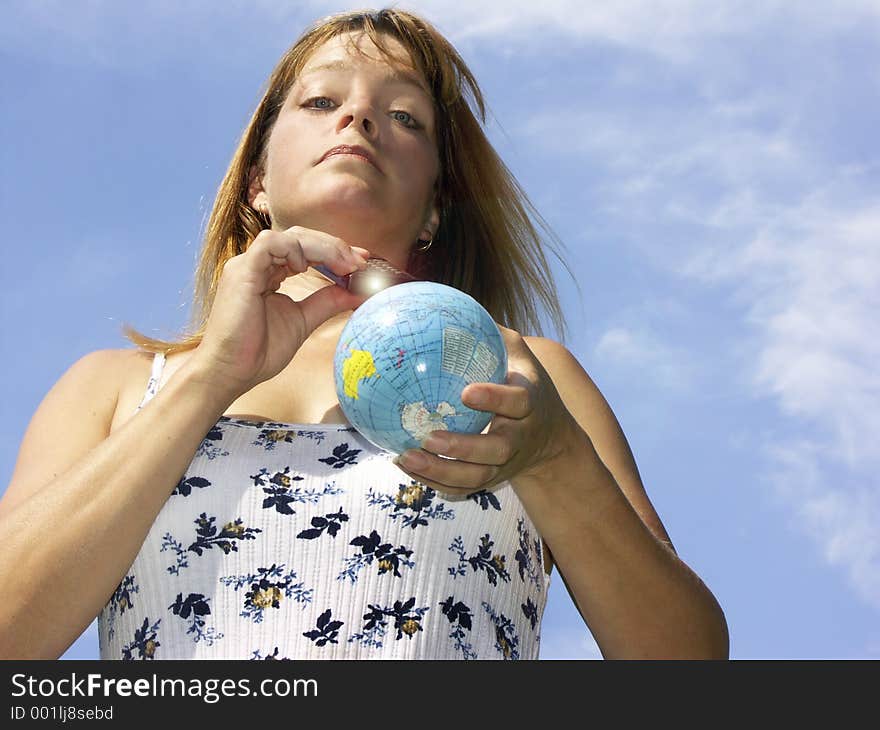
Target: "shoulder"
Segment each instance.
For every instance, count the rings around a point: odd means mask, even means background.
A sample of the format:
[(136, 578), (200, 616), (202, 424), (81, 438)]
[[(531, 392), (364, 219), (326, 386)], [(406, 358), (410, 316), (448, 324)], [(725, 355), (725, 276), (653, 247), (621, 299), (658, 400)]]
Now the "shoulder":
[(534, 336), (523, 336), (523, 340), (529, 348), (542, 363), (546, 360), (552, 365), (557, 365), (566, 361), (573, 360), (577, 360), (566, 346), (559, 342), (550, 338)]
[(523, 340), (533, 354), (550, 376), (561, 396), (565, 396), (563, 391), (575, 390), (580, 392), (585, 389), (594, 396), (601, 395), (595, 383), (576, 356), (564, 345), (551, 338), (531, 336), (523, 336)]
[(598, 425), (601, 420), (616, 419), (609, 405), (593, 379), (588, 373), (580, 361), (565, 345), (552, 339), (544, 337), (524, 336), (523, 340), (549, 376), (565, 404), (586, 431), (588, 425)]
[[(108, 352), (106, 363), (108, 377), (114, 377), (117, 387), (117, 399), (112, 425), (112, 431), (117, 428), (135, 413), (136, 408), (141, 401), (151, 375), (155, 353), (138, 348), (128, 348)], [(166, 358), (166, 371), (171, 358)]]
[(99, 398), (110, 407), (109, 414), (110, 431), (114, 430), (119, 424), (119, 414), (128, 408), (130, 401), (138, 387), (142, 389), (148, 379), (154, 354), (137, 348), (105, 349), (93, 351), (84, 356), (72, 366), (70, 372), (76, 374), (76, 379), (92, 399)]
[(522, 339), (550, 377), (565, 404), (583, 427), (596, 420), (616, 419), (603, 395), (580, 361), (565, 345), (549, 338), (526, 336)]
[(140, 351), (132, 349), (102, 349), (92, 351), (82, 356), (71, 365), (67, 373), (97, 384), (103, 384), (105, 388), (110, 389), (121, 384), (127, 373), (141, 361), (144, 354)]
[(89, 431), (93, 434), (100, 434), (108, 428), (117, 404), (118, 397), (132, 356), (129, 351), (117, 349), (102, 349), (89, 352), (73, 361), (47, 391), (32, 417), (27, 430), (31, 433), (55, 433), (59, 428), (62, 433), (67, 433), (71, 424), (76, 424), (77, 431)]
[(74, 366), (86, 370), (94, 375), (103, 376), (108, 386), (116, 385), (121, 386), (132, 373), (141, 371), (145, 368), (149, 369), (154, 354), (138, 349), (126, 348), (124, 349), (105, 349), (93, 351), (83, 356)]
[(82, 357), (71, 366), (67, 376), (72, 375), (85, 386), (89, 386), (96, 391), (101, 391), (105, 398), (112, 398), (115, 403), (132, 380), (145, 369), (149, 371), (152, 354), (138, 349), (103, 349), (90, 352)]
[(574, 354), (564, 345), (552, 339), (542, 337), (524, 336), (523, 341), (550, 377), (564, 404), (580, 425), (591, 437), (597, 429), (607, 429), (612, 421), (616, 424), (616, 419), (608, 403), (594, 381)]
[(101, 403), (114, 402), (133, 360), (132, 354), (128, 350), (112, 349), (102, 349), (89, 352), (69, 362), (48, 390), (46, 397), (50, 400), (60, 400), (66, 402), (92, 401)]

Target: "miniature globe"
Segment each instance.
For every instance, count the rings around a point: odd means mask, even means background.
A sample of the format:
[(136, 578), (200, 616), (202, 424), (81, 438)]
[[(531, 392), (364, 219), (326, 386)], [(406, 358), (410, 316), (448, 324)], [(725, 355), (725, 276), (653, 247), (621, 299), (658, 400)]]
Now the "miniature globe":
[(493, 413), (471, 409), (461, 402), (461, 393), (465, 386), (474, 382), (505, 383), (507, 373), (507, 352), (500, 330), (490, 315), (475, 299), (453, 287), (433, 282), (415, 281), (391, 286), (373, 295), (355, 310), (342, 332), (334, 356), (335, 387), (340, 406), (348, 421), (368, 440), (381, 449), (399, 454), (410, 448), (419, 448), (422, 440), (436, 429), (464, 433), (480, 433), (490, 423)]

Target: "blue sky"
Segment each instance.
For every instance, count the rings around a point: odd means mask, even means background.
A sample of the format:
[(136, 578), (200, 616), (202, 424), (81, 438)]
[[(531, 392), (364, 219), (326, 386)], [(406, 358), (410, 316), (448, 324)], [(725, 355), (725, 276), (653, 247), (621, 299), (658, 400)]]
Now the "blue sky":
[[(458, 48), (485, 91), (492, 113), (487, 132), (506, 162), (564, 244), (583, 296), (554, 260), (554, 273), (572, 333), (568, 345), (608, 399), (632, 447), (644, 484), (682, 559), (702, 577), (726, 611), (733, 658), (880, 658), (880, 495), (877, 488), (880, 391), (877, 313), (880, 306), (880, 2), (711, 2), (499, 2), (400, 2), (433, 22)], [(0, 204), (7, 240), (0, 280), (3, 370), (0, 429), (0, 488), (9, 482), (24, 429), (46, 391), (76, 359), (95, 349), (128, 347), (119, 330), (126, 321), (151, 334), (170, 335), (186, 322), (201, 231), (217, 187), (272, 66), (307, 25), (318, 18), (359, 4), (240, 2), (46, 2), (5, 2), (0, 40), (2, 154)], [(544, 619), (542, 658), (600, 658), (599, 650), (555, 573)], [(98, 657), (95, 624), (64, 655), (69, 659)]]

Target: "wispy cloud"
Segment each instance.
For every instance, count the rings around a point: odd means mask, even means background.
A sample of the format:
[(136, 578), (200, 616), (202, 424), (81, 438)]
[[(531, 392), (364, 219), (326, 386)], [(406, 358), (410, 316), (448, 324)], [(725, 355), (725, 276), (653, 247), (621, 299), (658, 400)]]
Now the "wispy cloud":
[[(865, 170), (849, 168), (793, 206), (778, 209), (774, 217), (751, 216), (752, 236), (738, 247), (707, 249), (684, 263), (677, 274), (710, 287), (732, 287), (750, 336), (738, 362), (727, 365), (744, 368), (747, 393), (756, 401), (770, 399), (792, 425), (793, 437), (781, 431), (760, 433), (746, 440), (763, 451), (769, 464), (763, 476), (782, 508), (792, 516), (792, 526), (811, 536), (824, 560), (844, 570), (858, 596), (880, 609), (880, 495), (876, 477), (880, 456), (876, 435), (880, 430), (880, 329), (876, 315), (880, 308), (880, 196), (871, 199)], [(689, 382), (679, 367), (688, 360), (658, 336), (641, 336), (621, 327), (606, 331), (596, 344), (596, 356), (652, 374), (669, 384)], [(716, 208), (703, 211), (705, 226), (716, 226), (744, 195), (735, 191)], [(749, 205), (740, 205), (739, 226)]]
[(725, 281), (735, 285), (740, 301), (749, 302), (745, 315), (754, 332), (753, 396), (774, 398), (782, 413), (815, 435), (791, 439), (778, 435), (766, 444), (766, 453), (774, 464), (766, 477), (796, 517), (797, 523), (815, 539), (827, 561), (844, 569), (858, 594), (880, 609), (880, 539), (876, 526), (880, 520), (880, 499), (876, 477), (880, 454), (875, 434), (880, 433), (880, 329), (876, 315), (880, 308), (880, 196), (865, 199), (870, 187), (863, 174), (849, 170), (758, 229), (746, 246), (722, 256), (718, 251), (691, 264), (688, 272), (707, 281)]
[[(777, 23), (786, 26), (786, 37), (813, 31), (821, 33), (880, 22), (880, 5), (874, 0), (837, 0), (832, 13), (826, 6), (777, 0), (748, 0), (734, 4), (708, 4), (700, 0), (671, 0), (661, 3), (650, 0), (623, 0), (585, 5), (579, 0), (491, 0), (479, 3), (460, 3), (455, 0), (413, 0), (403, 3), (373, 2), (375, 8), (390, 6), (415, 11), (432, 21), (452, 40), (466, 44), (491, 38), (498, 41), (498, 52), (517, 53), (559, 48), (559, 39), (569, 42), (593, 42), (660, 57), (670, 63), (691, 63), (700, 58), (703, 47), (719, 38), (731, 39)], [(312, 0), (294, 4), (279, 3), (274, 0), (230, 0), (220, 4), (207, 0), (180, 3), (173, 0), (144, 0), (135, 8), (108, 0), (90, 0), (74, 3), (57, 0), (44, 0), (38, 3), (18, 3), (12, 12), (15, 20), (0, 27), (0, 42), (20, 50), (32, 42), (35, 51), (52, 54), (53, 50), (39, 45), (46, 36), (67, 47), (58, 49), (66, 55), (72, 49), (94, 62), (125, 61), (125, 45), (118, 47), (114, 36), (151, 42), (152, 53), (161, 55), (185, 38), (217, 58), (237, 54), (236, 46), (215, 42), (214, 32), (234, 26), (235, 33), (254, 32), (271, 43), (280, 38), (290, 38), (318, 19), (343, 10), (369, 7), (371, 3)]]
[[(693, 364), (697, 370), (726, 369), (746, 397), (775, 404), (784, 426), (745, 437), (770, 465), (763, 475), (796, 529), (810, 535), (824, 559), (844, 571), (858, 596), (880, 609), (880, 500), (876, 476), (880, 453), (875, 435), (880, 432), (880, 329), (876, 313), (880, 310), (880, 155), (876, 143), (859, 140), (858, 118), (843, 118), (839, 109), (854, 108), (851, 96), (878, 85), (876, 75), (852, 82), (845, 65), (809, 55), (806, 47), (788, 47), (785, 57), (763, 39), (752, 56), (729, 56), (725, 43), (701, 44), (701, 58), (671, 52), (659, 68), (611, 62), (604, 71), (619, 93), (535, 115), (524, 121), (517, 132), (564, 166), (569, 158), (596, 171), (584, 198), (606, 229), (630, 233), (619, 237), (659, 274), (727, 301), (728, 321), (718, 320), (717, 331), (745, 333), (731, 348), (732, 357), (715, 351), (716, 361)], [(597, 339), (596, 354), (622, 364), (647, 363), (673, 380), (684, 358), (667, 333), (636, 326), (631, 312), (626, 325), (612, 325)], [(810, 4), (772, 5), (747, 22), (753, 38), (763, 38), (756, 28), (792, 19), (834, 49), (833, 35), (861, 20), (869, 25), (880, 19), (880, 3), (842, 5), (825, 27)], [(692, 25), (660, 29), (659, 38), (686, 37), (687, 28), (715, 29), (725, 11), (703, 23), (685, 12)], [(675, 86), (687, 82), (684, 94), (664, 94), (658, 104), (650, 102), (654, 83)], [(741, 71), (729, 72), (732, 57), (741, 63)], [(836, 89), (834, 103), (827, 101), (828, 89)], [(638, 30), (627, 37), (638, 45)]]
[(689, 390), (696, 383), (696, 366), (689, 352), (664, 341), (662, 337), (645, 332), (637, 332), (625, 327), (614, 327), (605, 331), (600, 337), (593, 350), (593, 358), (598, 366), (609, 371), (623, 367), (630, 376), (637, 375), (650, 380), (654, 388), (679, 391)]
[[(777, 0), (747, 0), (733, 4), (707, 3), (702, 0), (670, 0), (660, 3), (650, 0), (619, 0), (613, 3), (583, 3), (578, 0), (552, 0), (536, 3), (531, 0), (491, 0), (487, 2), (460, 4), (451, 0), (419, 0), (399, 5), (422, 13), (441, 26), (441, 30), (457, 41), (467, 43), (493, 38), (509, 53), (572, 50), (572, 44), (591, 43), (654, 56), (673, 64), (701, 63), (704, 48), (720, 39), (727, 41), (774, 26), (784, 27), (787, 37), (815, 33), (824, 34), (846, 28), (880, 23), (880, 5), (874, 0), (842, 0), (830, 11), (826, 6)], [(312, 6), (328, 6), (332, 3), (316, 3)]]
[(880, 498), (877, 494), (875, 472), (863, 468), (851, 469), (827, 453), (829, 445), (834, 448), (834, 439), (792, 439), (767, 444), (766, 449), (773, 461), (764, 478), (777, 497), (790, 512), (795, 526), (808, 534), (819, 547), (825, 561), (843, 570), (856, 593), (869, 604), (880, 609), (880, 539), (877, 528), (880, 517)]
[(775, 397), (785, 415), (808, 419), (833, 437), (824, 456), (836, 459), (850, 469), (876, 467), (880, 454), (872, 435), (880, 432), (880, 377), (875, 364), (880, 361), (877, 314), (880, 309), (880, 195), (870, 199), (870, 185), (860, 171), (851, 168), (767, 222), (757, 225), (750, 239), (738, 248), (710, 251), (688, 261), (680, 273), (706, 282), (734, 284), (737, 299), (746, 307), (744, 315), (755, 333), (755, 363), (752, 382), (756, 395)]

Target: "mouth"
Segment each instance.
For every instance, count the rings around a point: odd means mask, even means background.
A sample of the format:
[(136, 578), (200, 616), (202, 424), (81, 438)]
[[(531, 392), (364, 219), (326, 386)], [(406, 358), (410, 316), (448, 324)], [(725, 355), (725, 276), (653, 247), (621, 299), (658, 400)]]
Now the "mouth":
[(322, 162), (332, 156), (344, 155), (350, 157), (355, 157), (371, 164), (378, 170), (380, 169), (370, 153), (365, 149), (361, 147), (348, 145), (340, 145), (329, 150), (321, 159)]

